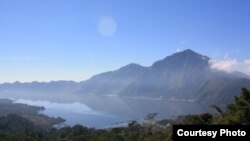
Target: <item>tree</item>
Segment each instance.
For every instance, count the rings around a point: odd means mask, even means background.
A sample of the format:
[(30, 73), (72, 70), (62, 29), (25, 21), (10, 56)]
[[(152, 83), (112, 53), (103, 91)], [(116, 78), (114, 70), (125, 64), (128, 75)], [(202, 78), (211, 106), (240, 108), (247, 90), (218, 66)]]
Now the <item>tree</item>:
[(240, 95), (239, 96), (235, 96), (235, 100), (234, 103), (229, 104), (226, 109), (226, 112), (223, 112), (222, 115), (224, 116), (219, 116), (215, 117), (213, 123), (218, 124), (250, 124), (250, 93), (246, 88), (242, 88), (242, 91)]
[(197, 124), (204, 125), (211, 124), (211, 123), (213, 119), (213, 115), (208, 113), (203, 113), (205, 114), (193, 115), (189, 115), (185, 116), (181, 123), (182, 124)]

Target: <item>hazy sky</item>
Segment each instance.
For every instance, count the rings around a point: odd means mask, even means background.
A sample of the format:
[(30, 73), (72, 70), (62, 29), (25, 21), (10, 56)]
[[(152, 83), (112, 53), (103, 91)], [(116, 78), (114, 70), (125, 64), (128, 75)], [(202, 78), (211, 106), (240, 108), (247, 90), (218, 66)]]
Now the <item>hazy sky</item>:
[[(155, 61), (163, 58), (177, 51), (189, 48), (195, 51), (215, 59), (234, 64), (233, 68), (244, 65), (250, 64), (250, 0), (0, 0), (0, 82), (27, 81), (74, 80), (78, 81), (87, 79), (93, 75), (98, 73), (116, 69), (124, 65), (134, 62), (145, 66), (149, 66)], [(248, 66), (244, 66), (244, 70), (250, 70)]]

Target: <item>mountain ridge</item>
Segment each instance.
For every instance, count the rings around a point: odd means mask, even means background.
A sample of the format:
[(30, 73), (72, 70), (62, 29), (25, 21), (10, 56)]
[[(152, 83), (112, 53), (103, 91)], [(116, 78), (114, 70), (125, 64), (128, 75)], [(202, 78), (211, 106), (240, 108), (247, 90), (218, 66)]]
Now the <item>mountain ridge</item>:
[[(106, 87), (110, 87), (109, 91), (104, 92), (100, 90), (90, 94), (103, 95), (107, 94), (120, 96), (139, 97), (157, 98), (176, 99), (186, 99), (193, 101), (213, 103), (227, 103), (233, 100), (234, 96), (240, 91), (241, 87), (250, 87), (250, 80), (246, 78), (241, 78), (245, 75), (236, 75), (227, 73), (222, 71), (214, 70), (210, 67), (210, 58), (206, 56), (197, 53), (189, 49), (181, 52), (178, 52), (172, 55), (168, 56), (161, 60), (157, 61), (148, 67), (142, 67), (139, 73), (133, 75), (133, 70), (129, 70), (129, 65), (122, 67), (116, 71), (110, 72), (110, 76), (114, 72), (118, 71), (122, 71), (122, 68), (130, 71), (130, 75), (127, 76), (132, 79), (124, 85), (119, 85), (119, 91), (112, 91), (112, 80), (110, 81), (102, 75), (103, 79), (95, 80), (105, 84)], [(85, 91), (88, 87), (83, 85), (84, 89), (82, 91), (78, 91), (75, 93), (84, 94), (89, 94), (89, 91)], [(93, 82), (92, 86), (96, 89), (100, 88), (98, 86), (94, 86)], [(124, 81), (121, 76), (118, 81)], [(91, 81), (94, 77), (85, 82)]]
[(124, 66), (116, 70), (102, 73), (95, 75), (89, 79), (81, 82), (67, 81), (35, 82), (27, 83), (20, 83), (20, 82), (0, 84), (0, 94), (4, 94), (6, 95), (14, 93), (18, 94), (19, 93), (38, 93), (42, 94), (45, 93), (59, 95), (79, 95), (91, 94), (92, 95), (110, 95), (136, 97), (157, 98), (191, 100), (191, 101), (213, 103), (228, 103), (232, 101), (235, 95), (239, 93), (241, 87), (245, 87), (250, 88), (250, 80), (242, 73), (228, 73), (221, 71), (212, 69), (210, 66), (210, 58), (206, 56), (197, 53), (190, 49), (175, 53), (172, 55), (168, 56), (161, 60), (157, 61), (150, 66), (146, 67), (133, 63)]

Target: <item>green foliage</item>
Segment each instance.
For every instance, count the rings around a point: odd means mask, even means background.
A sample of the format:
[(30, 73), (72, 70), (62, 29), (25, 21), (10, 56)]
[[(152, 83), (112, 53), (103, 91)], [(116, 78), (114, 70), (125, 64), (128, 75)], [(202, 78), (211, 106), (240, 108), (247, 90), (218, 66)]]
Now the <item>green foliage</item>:
[[(32, 106), (24, 104), (15, 103), (14, 104), (12, 100), (4, 99), (0, 99), (0, 116), (4, 117), (9, 115), (13, 115), (13, 113), (22, 117), (31, 122), (36, 126), (38, 126), (43, 128), (46, 130), (48, 130), (53, 127), (53, 125), (61, 123), (65, 121), (65, 120), (61, 118), (57, 118), (49, 117), (45, 115), (41, 114), (38, 113), (45, 108), (42, 107)], [(11, 116), (9, 116), (10, 120), (12, 119)]]
[(242, 91), (240, 95), (235, 97), (235, 102), (228, 105), (226, 111), (222, 113), (224, 114), (221, 116), (215, 116), (213, 122), (215, 124), (249, 124), (250, 122), (250, 93), (246, 88), (242, 88)]
[(216, 110), (219, 114), (223, 116), (223, 111), (222, 111), (220, 107), (219, 109), (219, 107), (215, 105), (211, 105), (210, 108), (212, 108)]
[(213, 115), (212, 115), (208, 113), (203, 113), (205, 114), (193, 115), (189, 115), (185, 116), (181, 122), (181, 124), (195, 124), (204, 125), (211, 124), (211, 123), (213, 119)]

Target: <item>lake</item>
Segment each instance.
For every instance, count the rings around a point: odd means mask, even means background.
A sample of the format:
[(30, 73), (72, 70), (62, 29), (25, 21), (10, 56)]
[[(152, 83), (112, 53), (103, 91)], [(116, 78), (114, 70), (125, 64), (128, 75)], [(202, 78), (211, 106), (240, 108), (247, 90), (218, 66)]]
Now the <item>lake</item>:
[(59, 102), (43, 100), (17, 99), (15, 101), (16, 103), (20, 103), (37, 106), (41, 106), (45, 107), (45, 110), (40, 112), (46, 115), (54, 117), (61, 117), (67, 120), (64, 123), (68, 125), (81, 124), (88, 127), (105, 128), (115, 126), (119, 126), (124, 124), (131, 120), (143, 121), (147, 114), (152, 113), (158, 113), (157, 119), (174, 118), (180, 115), (193, 114), (204, 113), (210, 110), (207, 105), (199, 103), (192, 102), (178, 101), (169, 100), (153, 99), (144, 99), (123, 97), (111, 96), (97, 96), (90, 95), (79, 98), (78, 100), (67, 102)]

